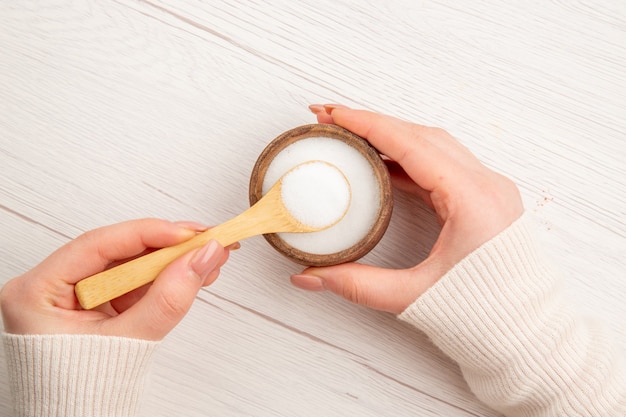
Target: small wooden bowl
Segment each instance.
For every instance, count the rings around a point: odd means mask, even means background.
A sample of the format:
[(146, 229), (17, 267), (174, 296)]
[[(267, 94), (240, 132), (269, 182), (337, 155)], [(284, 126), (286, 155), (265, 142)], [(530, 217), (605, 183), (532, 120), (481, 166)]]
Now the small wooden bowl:
[(380, 203), (376, 220), (367, 234), (356, 244), (347, 249), (329, 254), (318, 254), (305, 252), (288, 244), (277, 234), (270, 234), (264, 235), (265, 239), (279, 252), (298, 263), (309, 266), (325, 266), (354, 261), (362, 257), (374, 248), (386, 231), (391, 217), (393, 204), (391, 181), (385, 164), (376, 150), (364, 139), (336, 125), (324, 124), (312, 124), (300, 126), (285, 132), (269, 143), (259, 156), (252, 171), (249, 187), (249, 197), (250, 205), (255, 204), (262, 196), (263, 184), (267, 170), (273, 160), (283, 149), (300, 140), (315, 137), (320, 137), (334, 139), (341, 141), (358, 151), (369, 163), (379, 186)]

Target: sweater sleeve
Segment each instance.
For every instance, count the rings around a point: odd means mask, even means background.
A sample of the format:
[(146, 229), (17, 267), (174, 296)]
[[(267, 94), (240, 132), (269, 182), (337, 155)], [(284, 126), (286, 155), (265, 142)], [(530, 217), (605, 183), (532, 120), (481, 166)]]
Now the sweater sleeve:
[(538, 249), (531, 231), (529, 215), (525, 214), (507, 229), (464, 259), (398, 317), (421, 330), (446, 354), (458, 363), (468, 384), (477, 397), (492, 408), (510, 417), (548, 417), (557, 416), (626, 417), (626, 368), (623, 349), (611, 336), (609, 329), (601, 323), (589, 321), (579, 316), (575, 308), (565, 297), (562, 279), (549, 266)]
[(13, 399), (15, 417), (38, 416), (77, 416), (102, 417), (107, 416), (124, 417), (137, 416), (146, 375), (154, 353), (159, 343), (135, 339), (89, 335), (18, 335), (3, 333), (11, 394)]

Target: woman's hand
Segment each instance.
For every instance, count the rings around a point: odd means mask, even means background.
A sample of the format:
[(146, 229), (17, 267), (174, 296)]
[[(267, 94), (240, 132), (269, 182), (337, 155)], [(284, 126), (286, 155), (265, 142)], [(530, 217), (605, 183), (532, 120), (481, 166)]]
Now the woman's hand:
[(119, 262), (139, 255), (150, 249), (174, 245), (183, 242), (206, 228), (194, 223), (175, 223), (154, 219), (144, 219), (117, 224), (87, 232), (59, 249), (37, 266), (23, 275), (9, 281), (0, 292), (0, 304), (6, 333), (19, 334), (93, 334), (155, 340), (160, 340), (183, 318), (190, 308), (200, 288), (209, 285), (218, 277), (220, 267), (228, 260), (229, 251), (214, 241), (175, 260), (161, 273), (153, 283), (137, 289), (93, 310), (82, 310), (74, 293), (74, 285), (82, 279), (99, 272)]
[(399, 313), (405, 309), (457, 263), (466, 256), (510, 225), (524, 212), (518, 188), (507, 178), (488, 169), (471, 153), (448, 133), (442, 129), (418, 125), (380, 114), (333, 105), (311, 105), (319, 123), (334, 123), (366, 139), (380, 152), (390, 159), (388, 165), (395, 187), (418, 196), (435, 211), (441, 225), (441, 232), (428, 257), (420, 263), (406, 270), (385, 269), (356, 263), (306, 269), (302, 274), (291, 276), (291, 282), (298, 287), (309, 290), (330, 290), (353, 302), (388, 312)]

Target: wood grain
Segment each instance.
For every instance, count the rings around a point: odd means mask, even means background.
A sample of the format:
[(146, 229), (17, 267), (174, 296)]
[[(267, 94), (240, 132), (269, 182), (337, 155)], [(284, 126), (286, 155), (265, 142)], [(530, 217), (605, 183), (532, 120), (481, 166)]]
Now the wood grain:
[[(580, 310), (607, 321), (625, 340), (626, 166), (626, 5), (621, 0), (527, 3), (480, 0), (468, 4), (445, 0), (375, 2), (289, 1), (55, 1), (0, 2), (0, 256), (0, 284), (32, 267), (60, 244), (94, 227), (138, 217), (158, 217), (220, 223), (247, 209), (247, 186), (254, 161), (268, 142), (283, 131), (315, 121), (305, 106), (314, 102), (337, 102), (372, 109), (448, 129), (487, 164), (517, 181), (527, 207), (538, 219), (547, 254), (568, 279), (569, 289)], [(219, 281), (199, 295), (191, 313), (167, 339), (154, 367), (154, 376), (142, 414), (148, 416), (320, 416), (496, 416), (471, 395), (458, 370), (421, 335), (389, 316), (351, 305), (328, 294), (307, 294), (289, 286), (288, 276), (301, 268), (278, 255), (261, 237), (249, 240), (224, 268)], [(363, 260), (387, 267), (409, 267), (426, 256), (437, 234), (436, 220), (423, 205), (405, 194), (396, 194), (393, 219), (381, 243)], [(8, 386), (0, 383), (0, 415), (10, 414)]]

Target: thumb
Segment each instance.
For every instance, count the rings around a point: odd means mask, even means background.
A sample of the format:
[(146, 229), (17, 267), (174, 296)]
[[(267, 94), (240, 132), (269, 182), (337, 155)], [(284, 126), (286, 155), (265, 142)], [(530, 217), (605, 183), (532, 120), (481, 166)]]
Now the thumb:
[(216, 270), (219, 270), (220, 262), (224, 256), (224, 248), (216, 241), (212, 240), (202, 248), (184, 255), (173, 262), (158, 276), (145, 295), (135, 304), (123, 313), (116, 317), (120, 322), (113, 324), (123, 328), (126, 335), (130, 337), (151, 340), (160, 340), (179, 323), (189, 310), (199, 290), (203, 285), (208, 277), (214, 275)]
[(309, 268), (302, 273), (291, 277), (292, 284), (299, 288), (312, 291), (319, 291), (328, 290), (354, 303), (380, 310), (398, 314), (403, 311), (425, 290), (414, 270), (402, 270), (388, 269), (355, 263), (348, 263), (333, 266)]

